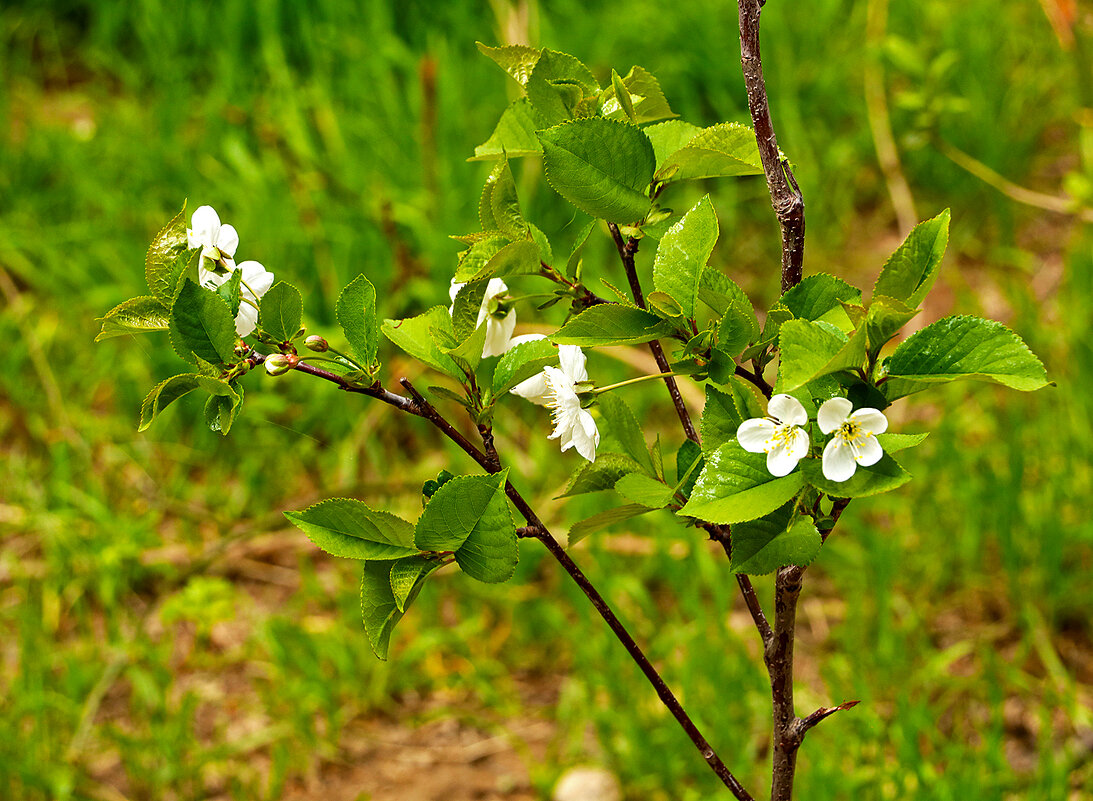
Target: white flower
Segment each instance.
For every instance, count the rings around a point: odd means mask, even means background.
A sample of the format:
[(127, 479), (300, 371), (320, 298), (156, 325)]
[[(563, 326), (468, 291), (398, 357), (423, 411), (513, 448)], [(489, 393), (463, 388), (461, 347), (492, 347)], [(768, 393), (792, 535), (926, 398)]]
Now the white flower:
[(272, 286), (275, 276), (256, 261), (249, 260), (236, 265), (232, 264), (229, 274), (214, 273), (199, 267), (199, 280), (202, 285), (214, 290), (229, 279), (236, 269), (242, 272), (240, 289), (241, 301), (235, 321), (237, 334), (241, 337), (245, 337), (254, 331), (258, 318), (258, 311), (252, 303), (256, 305), (258, 301)]
[[(500, 278), (491, 278), (488, 284), (482, 302), (476, 324), (476, 328), (485, 321), (487, 326), (482, 358), (502, 355), (510, 346), (510, 342), (516, 323), (515, 308), (510, 309), (504, 317), (500, 318), (490, 314), (490, 302), (496, 297), (507, 293), (508, 287)], [(450, 314), (454, 311), (454, 302), (459, 290), (466, 284), (457, 282), (453, 279), (450, 286), (450, 297), (453, 303), (449, 310)]]
[(218, 214), (211, 206), (205, 205), (195, 210), (191, 218), (191, 228), (187, 230), (188, 248), (202, 248), (199, 267), (204, 268), (207, 260), (221, 264), (229, 271), (235, 268), (234, 257), (239, 241), (237, 232), (232, 225), (221, 225)]
[(828, 480), (839, 482), (846, 481), (854, 475), (857, 465), (868, 466), (876, 464), (883, 457), (883, 450), (876, 436), (887, 431), (888, 421), (878, 409), (864, 408), (852, 412), (852, 404), (848, 399), (837, 397), (828, 400), (818, 410), (817, 420), (820, 430), (825, 434), (835, 433), (826, 446), (822, 458), (822, 472)]
[(591, 462), (595, 461), (595, 451), (601, 439), (595, 422), (591, 414), (581, 407), (581, 400), (576, 392), (574, 380), (561, 369), (548, 366), (543, 369), (549, 396), (545, 405), (551, 409), (555, 427), (548, 439), (560, 439), (562, 453), (572, 447), (582, 456)]
[(809, 451), (809, 436), (800, 426), (808, 423), (808, 416), (802, 404), (795, 398), (787, 394), (776, 394), (768, 401), (768, 416), (764, 418), (755, 418), (744, 421), (738, 428), (737, 439), (743, 450), (754, 453), (767, 453), (767, 470), (776, 477), (788, 475)]
[[(560, 368), (575, 384), (587, 381), (586, 358), (579, 346), (563, 345), (558, 347)], [(510, 392), (541, 406), (548, 406), (551, 395), (546, 376), (544, 371), (516, 385)], [(515, 337), (510, 341), (510, 347), (527, 342), (547, 339), (543, 334), (529, 334)]]

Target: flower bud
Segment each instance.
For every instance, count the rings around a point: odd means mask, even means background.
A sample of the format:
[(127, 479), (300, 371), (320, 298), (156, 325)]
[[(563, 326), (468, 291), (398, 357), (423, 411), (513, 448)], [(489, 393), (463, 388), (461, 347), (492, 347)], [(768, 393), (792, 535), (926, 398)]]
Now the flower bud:
[(316, 335), (306, 337), (305, 346), (310, 350), (316, 352), (326, 352), (329, 347), (327, 341), (322, 336)]
[(267, 373), (274, 376), (281, 375), (294, 368), (299, 363), (299, 358), (294, 355), (275, 353), (266, 357), (264, 364)]

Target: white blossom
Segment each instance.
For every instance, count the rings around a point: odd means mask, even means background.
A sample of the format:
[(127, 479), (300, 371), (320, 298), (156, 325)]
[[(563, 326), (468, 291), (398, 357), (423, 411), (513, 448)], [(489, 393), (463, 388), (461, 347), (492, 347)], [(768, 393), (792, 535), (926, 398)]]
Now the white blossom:
[(776, 394), (768, 402), (768, 415), (764, 418), (755, 418), (744, 421), (738, 428), (737, 439), (742, 448), (751, 453), (767, 453), (767, 469), (773, 475), (779, 477), (788, 475), (807, 454), (809, 449), (809, 436), (800, 426), (807, 424), (808, 415), (801, 403), (795, 398), (787, 394)]
[(232, 225), (221, 225), (219, 215), (211, 206), (205, 205), (195, 210), (191, 218), (191, 228), (187, 230), (188, 248), (201, 248), (200, 267), (204, 269), (208, 260), (230, 271), (235, 267), (234, 258), (239, 242), (238, 234)]
[(869, 466), (876, 464), (883, 457), (883, 450), (876, 436), (887, 431), (888, 421), (878, 409), (864, 408), (852, 411), (853, 405), (847, 398), (835, 397), (825, 402), (818, 411), (817, 420), (820, 430), (825, 434), (835, 434), (824, 449), (822, 460), (822, 472), (829, 481), (844, 482), (853, 476), (858, 465)]
[(551, 409), (555, 428), (548, 438), (560, 440), (562, 453), (572, 447), (582, 456), (591, 462), (595, 461), (595, 450), (601, 440), (595, 421), (590, 413), (581, 406), (581, 399), (577, 393), (574, 380), (562, 369), (546, 366), (544, 372), (549, 395), (545, 405)]
[[(492, 278), (488, 283), (477, 318), (476, 328), (486, 322), (486, 334), (482, 357), (499, 356), (506, 352), (510, 346), (513, 332), (516, 324), (515, 308), (510, 308), (504, 316), (499, 318), (490, 313), (490, 304), (493, 299), (506, 293), (509, 287), (500, 278)], [(449, 310), (451, 314), (454, 310), (454, 302), (459, 291), (466, 284), (458, 282), (453, 279), (450, 286), (450, 297), (453, 303)]]
[[(562, 345), (558, 348), (560, 369), (576, 383), (588, 381), (586, 366), (586, 358), (579, 346)], [(544, 371), (516, 385), (510, 392), (541, 406), (547, 406), (551, 395), (549, 389), (545, 371)], [(527, 342), (547, 339), (543, 334), (530, 334), (514, 337), (510, 342), (510, 347)]]
[(272, 286), (275, 276), (256, 261), (249, 260), (233, 266), (228, 274), (213, 273), (199, 266), (199, 280), (202, 285), (214, 290), (227, 281), (235, 270), (241, 271), (240, 295), (242, 299), (235, 320), (237, 334), (242, 338), (253, 332), (257, 325), (258, 311), (255, 307), (260, 299)]

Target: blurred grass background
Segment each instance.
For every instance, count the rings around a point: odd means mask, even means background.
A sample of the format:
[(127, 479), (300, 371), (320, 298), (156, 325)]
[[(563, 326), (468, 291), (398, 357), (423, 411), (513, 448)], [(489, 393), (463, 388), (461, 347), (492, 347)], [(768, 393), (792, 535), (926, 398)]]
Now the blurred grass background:
[[(246, 412), (226, 440), (204, 429), (198, 399), (185, 399), (144, 435), (134, 430), (143, 393), (180, 366), (166, 343), (150, 337), (93, 344), (97, 315), (142, 290), (146, 242), (182, 202), (213, 204), (241, 232), (241, 252), (303, 289), (309, 330), (332, 333), (335, 293), (362, 270), (378, 285), (385, 316), (397, 317), (443, 301), (457, 246), (448, 235), (475, 230), (478, 192), (489, 166), (464, 160), (486, 138), (515, 87), (473, 44), (524, 40), (577, 54), (602, 78), (637, 63), (655, 72), (676, 111), (695, 124), (747, 119), (733, 5), (720, 2), (494, 2), (224, 0), (220, 2), (6, 2), (0, 10), (0, 339), (0, 797), (18, 799), (357, 798), (374, 719), (417, 725), (445, 718), (503, 738), (521, 758), (514, 775), (487, 775), (494, 798), (545, 795), (564, 766), (594, 761), (618, 774), (629, 800), (718, 798), (718, 785), (583, 597), (530, 542), (514, 582), (490, 588), (442, 572), (400, 626), (389, 664), (373, 659), (359, 622), (356, 567), (321, 555), (278, 512), (343, 494), (413, 517), (424, 478), (469, 466), (422, 425), (303, 380), (249, 380)], [(1078, 799), (1093, 791), (1093, 528), (1087, 506), (1093, 490), (1093, 240), (1087, 223), (1017, 203), (956, 166), (938, 150), (936, 135), (1018, 184), (1052, 195), (1089, 185), (1089, 69), (1066, 33), (1090, 28), (1089, 12), (1055, 0), (939, 2), (814, 0), (807, 8), (771, 1), (763, 13), (764, 60), (780, 145), (794, 159), (808, 208), (807, 272), (831, 271), (866, 286), (903, 235), (876, 152), (864, 80), (879, 80), (918, 217), (953, 207), (953, 241), (927, 319), (958, 310), (1004, 318), (1042, 356), (1058, 386), (1027, 397), (973, 384), (911, 402), (897, 414), (897, 430), (935, 432), (905, 461), (918, 480), (892, 495), (853, 505), (807, 580), (800, 621), (798, 710), (855, 697), (863, 704), (816, 729), (801, 752), (799, 799)], [(580, 544), (575, 555), (649, 651), (732, 770), (759, 794), (767, 783), (769, 695), (751, 627), (721, 557), (665, 515)], [(724, 234), (713, 259), (766, 304), (776, 291), (777, 229), (761, 179), (710, 184)], [(503, 419), (502, 450), (559, 531), (592, 505), (551, 502), (576, 458), (556, 459), (541, 416), (518, 408)], [(525, 213), (565, 247), (570, 214), (529, 163), (517, 170)], [(679, 436), (657, 390), (627, 396), (674, 450)], [(596, 232), (588, 261), (613, 272), (608, 238)], [(628, 370), (606, 358), (592, 368), (622, 378)], [(546, 736), (524, 737), (526, 722), (548, 722)], [(390, 376), (407, 369), (390, 348)]]

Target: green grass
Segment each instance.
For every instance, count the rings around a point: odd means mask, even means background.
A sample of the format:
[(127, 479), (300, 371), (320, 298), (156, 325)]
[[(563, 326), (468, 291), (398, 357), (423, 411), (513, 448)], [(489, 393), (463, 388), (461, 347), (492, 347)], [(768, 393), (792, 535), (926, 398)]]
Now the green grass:
[[(562, 677), (547, 758), (527, 760), (533, 781), (544, 794), (564, 765), (600, 759), (621, 777), (629, 799), (714, 798), (718, 785), (583, 596), (532, 543), (524, 543), (517, 578), (497, 588), (439, 575), (398, 629), (390, 663), (373, 659), (359, 623), (356, 567), (321, 555), (278, 514), (330, 495), (350, 495), (413, 516), (421, 481), (444, 467), (470, 467), (457, 450), (439, 446), (421, 420), (394, 424), (388, 410), (302, 381), (250, 382), (245, 413), (227, 440), (202, 428), (200, 403), (182, 401), (143, 435), (134, 430), (143, 393), (178, 366), (168, 346), (153, 338), (92, 344), (95, 316), (141, 290), (143, 247), (182, 200), (212, 204), (241, 231), (241, 251), (303, 289), (309, 331), (332, 333), (336, 291), (362, 270), (378, 285), (385, 316), (396, 317), (443, 300), (459, 233), (473, 230), (484, 166), (463, 159), (488, 136), (512, 86), (472, 43), (498, 41), (498, 22), (489, 3), (143, 2), (7, 4), (0, 11), (0, 131), (0, 298), (0, 479), (0, 787), (16, 799), (104, 798), (116, 786), (130, 798), (280, 798), (284, 789), (339, 760), (346, 726), (370, 714), (404, 715), (418, 694), (443, 695), (451, 713), (493, 725), (535, 714), (519, 689), (531, 677)], [(1093, 529), (1086, 507), (1093, 488), (1091, 235), (1015, 205), (924, 147), (902, 153), (921, 216), (952, 206), (954, 239), (935, 316), (949, 307), (1003, 315), (1044, 358), (1058, 386), (1029, 397), (964, 386), (908, 408), (899, 430), (934, 432), (906, 461), (917, 481), (889, 496), (853, 505), (807, 580), (801, 622), (799, 709), (857, 697), (864, 703), (813, 731), (801, 755), (799, 799), (1058, 799), (1093, 785), (1093, 766), (1082, 743), (1091, 725), (1089, 578), (1093, 563)], [(646, 554), (592, 537), (574, 554), (648, 650), (728, 763), (750, 787), (767, 782), (769, 705), (763, 670), (723, 559), (665, 515), (634, 524)], [(894, 232), (862, 99), (864, 9), (824, 0), (804, 14), (785, 2), (765, 7), (763, 45), (780, 145), (796, 162), (809, 219), (808, 268), (870, 281)], [(956, 63), (933, 87), (964, 106), (940, 122), (943, 135), (1011, 179), (1056, 192), (1060, 169), (1074, 169), (1076, 80), (1037, 3), (892, 4), (890, 28), (926, 66), (949, 50)], [(579, 55), (601, 76), (640, 63), (656, 73), (678, 113), (696, 124), (746, 118), (733, 14), (716, 2), (607, 4), (557, 0), (533, 13), (539, 43)], [(766, 301), (775, 293), (776, 229), (763, 182), (747, 179), (710, 185), (725, 233), (714, 260)], [(516, 473), (560, 531), (590, 504), (551, 502), (574, 460), (555, 458), (540, 416), (522, 409), (502, 418)], [(564, 246), (571, 217), (531, 164), (516, 171), (527, 214)], [(915, 88), (914, 62), (887, 62), (895, 95)], [(640, 411), (667, 408), (658, 392), (641, 388), (628, 397)], [(892, 104), (897, 138), (913, 130), (913, 112)], [(606, 359), (592, 363), (600, 374), (622, 380), (628, 370)], [(610, 243), (599, 237), (589, 262), (610, 264)], [(666, 202), (683, 209), (695, 198), (676, 189)], [(668, 418), (662, 428), (666, 445), (680, 441)], [(390, 348), (391, 376), (406, 366)]]

